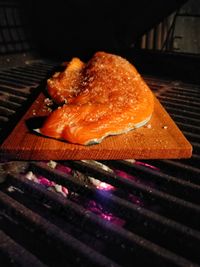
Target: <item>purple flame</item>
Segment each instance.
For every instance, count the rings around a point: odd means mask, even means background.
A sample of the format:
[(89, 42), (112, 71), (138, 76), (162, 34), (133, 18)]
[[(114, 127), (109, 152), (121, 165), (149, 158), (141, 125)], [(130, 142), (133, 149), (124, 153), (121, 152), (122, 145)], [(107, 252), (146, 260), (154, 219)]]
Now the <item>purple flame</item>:
[[(111, 222), (119, 226), (123, 226), (126, 222), (122, 219), (107, 211), (100, 204), (93, 200), (89, 200), (84, 198), (79, 195), (75, 194), (71, 199), (76, 202), (84, 206), (85, 208), (94, 213), (101, 218)], [(29, 173), (25, 175), (26, 178), (40, 184), (45, 187), (63, 195), (65, 197), (69, 197), (69, 192), (67, 188), (61, 185), (59, 185), (43, 176), (38, 176)], [(96, 179), (92, 177), (94, 183), (93, 184), (98, 190), (103, 191), (111, 191), (118, 189), (110, 184), (109, 184)], [(121, 170), (116, 169), (112, 172), (125, 179), (128, 179), (136, 182), (140, 182), (139, 178), (136, 177), (126, 172)], [(52, 162), (54, 163), (50, 167), (67, 174), (73, 175), (73, 170), (69, 167), (58, 163)], [(144, 206), (143, 200), (139, 197), (133, 194), (129, 193), (127, 196), (127, 200), (139, 206)], [(158, 170), (160, 169), (145, 163), (137, 161), (135, 164), (142, 165), (146, 167)], [(148, 181), (144, 183), (153, 186), (152, 182)], [(50, 164), (47, 161), (46, 164)]]

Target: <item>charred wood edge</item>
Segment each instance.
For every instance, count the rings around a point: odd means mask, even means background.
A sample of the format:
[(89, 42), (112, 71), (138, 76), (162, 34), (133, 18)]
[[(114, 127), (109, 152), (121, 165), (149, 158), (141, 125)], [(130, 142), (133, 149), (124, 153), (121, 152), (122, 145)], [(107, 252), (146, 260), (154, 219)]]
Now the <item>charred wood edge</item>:
[[(33, 172), (37, 174), (43, 175), (51, 180), (55, 181), (57, 183), (67, 187), (70, 191), (82, 194), (86, 197), (93, 199), (112, 212), (114, 211), (117, 216), (128, 219), (130, 221), (137, 222), (144, 225), (149, 231), (159, 233), (159, 235), (166, 239), (170, 239), (179, 244), (179, 246), (185, 246), (190, 248), (191, 244), (196, 244), (197, 249), (200, 245), (200, 233), (197, 231), (173, 220), (165, 217), (156, 213), (125, 200), (108, 192), (103, 192), (100, 190), (90, 187), (84, 185), (75, 179), (71, 175), (67, 175), (59, 171), (53, 170), (49, 168), (49, 167), (42, 163), (38, 163), (32, 162), (30, 168)], [(123, 184), (121, 178), (111, 174), (105, 173), (101, 175), (98, 173), (102, 177), (109, 176), (109, 183), (115, 186), (117, 185), (123, 187), (123, 189), (127, 189), (127, 185), (125, 181)], [(191, 205), (197, 215), (193, 217), (198, 219), (199, 213), (199, 206)], [(135, 191), (136, 186), (126, 180), (130, 187)], [(186, 202), (185, 201), (186, 206), (184, 207), (187, 208), (191, 204)], [(195, 247), (191, 249), (198, 254), (198, 250), (197, 253)], [(183, 245), (183, 238), (186, 240)], [(144, 186), (139, 188), (144, 190)], [(150, 189), (149, 193), (153, 195)], [(108, 182), (107, 178), (105, 181)], [(190, 215), (192, 216), (192, 212)]]
[(1, 264), (6, 260), (7, 264), (9, 264), (5, 266), (18, 266), (25, 267), (30, 266), (39, 267), (43, 267), (47, 266), (40, 261), (32, 254), (14, 241), (2, 231), (0, 229), (0, 252)]
[[(145, 255), (151, 258), (151, 262), (160, 262), (164, 267), (166, 262), (170, 263), (170, 266), (187, 266), (192, 263), (182, 257), (175, 254), (135, 234), (109, 222), (103, 220), (93, 213), (89, 211), (77, 204), (69, 200), (55, 194), (43, 188), (39, 185), (30, 181), (25, 178), (21, 176), (9, 175), (9, 180), (11, 184), (18, 187), (30, 196), (34, 198), (41, 203), (41, 201), (49, 205), (50, 204), (53, 210), (61, 216), (63, 216), (68, 220), (72, 221), (77, 224), (82, 228), (83, 228), (90, 232), (98, 238), (101, 238), (110, 242), (114, 242), (115, 244), (120, 245), (122, 249), (126, 249), (140, 257), (144, 257)], [(10, 208), (11, 200), (14, 214), (19, 213), (20, 211), (20, 216), (26, 216), (26, 211), (24, 207), (20, 204), (20, 210), (13, 200), (9, 199), (9, 205), (6, 203), (4, 206), (5, 210)], [(37, 217), (33, 212), (28, 211), (29, 213), (28, 218), (30, 224), (34, 224)], [(2, 194), (3, 194), (3, 201), (5, 198), (4, 193), (1, 193), (0, 194), (0, 204), (2, 201)], [(49, 232), (48, 238), (52, 239), (51, 238), (51, 234)], [(27, 227), (27, 222), (25, 222), (25, 227)], [(33, 218), (33, 222), (31, 222), (31, 218)], [(49, 224), (47, 228), (51, 227)], [(44, 231), (47, 231), (45, 227)], [(143, 261), (143, 258), (140, 259)], [(17, 207), (17, 211), (15, 210)], [(93, 233), (93, 229), (95, 228)]]
[(86, 266), (89, 266), (86, 264), (93, 264), (91, 266), (119, 266), (107, 258), (73, 237), (68, 234), (55, 225), (49, 222), (39, 215), (27, 208), (4, 193), (0, 191), (0, 204), (2, 211), (8, 212), (13, 218), (18, 220), (18, 222), (22, 224), (28, 231), (32, 231), (35, 236), (40, 235), (46, 240), (51, 241), (54, 246), (60, 249), (69, 251), (72, 253), (70, 254), (74, 259), (74, 263), (78, 263), (81, 260), (82, 265), (85, 261)]

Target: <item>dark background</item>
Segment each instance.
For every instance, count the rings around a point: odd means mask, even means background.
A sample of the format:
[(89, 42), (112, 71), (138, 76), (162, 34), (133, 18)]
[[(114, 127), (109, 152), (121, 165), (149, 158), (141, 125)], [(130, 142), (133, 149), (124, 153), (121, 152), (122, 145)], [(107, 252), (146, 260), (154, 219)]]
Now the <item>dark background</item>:
[(116, 53), (121, 50), (129, 48), (145, 32), (160, 21), (178, 7), (186, 1), (182, 0), (170, 0), (166, 1), (160, 0), (139, 1), (119, 0), (103, 0), (99, 1), (89, 0), (47, 1), (37, 1), (29, 0), (23, 2), (24, 11), (27, 28), (32, 37), (39, 52), (44, 56), (59, 58), (63, 59), (63, 57), (73, 56), (90, 57), (95, 51), (100, 50)]
[[(69, 61), (74, 56), (80, 57), (82, 61), (87, 61), (95, 52), (101, 50), (121, 55), (133, 63), (141, 73), (165, 76), (184, 79), (198, 83), (200, 80), (200, 75), (198, 71), (200, 68), (200, 55), (181, 54), (181, 51), (199, 51), (198, 38), (199, 34), (193, 25), (200, 25), (199, 16), (196, 12), (199, 0), (192, 0), (188, 1), (182, 0), (139, 0), (135, 1), (123, 0), (107, 0), (98, 1), (86, 0), (46, 1), (24, 0), (0, 0), (0, 68), (6, 68), (26, 64), (34, 60), (43, 58), (51, 60), (55, 62)], [(164, 25), (166, 20), (175, 14), (179, 14), (174, 25), (176, 29), (167, 42), (170, 46), (166, 45), (165, 49), (158, 49), (157, 37), (163, 32), (157, 31), (159, 24)], [(146, 36), (146, 46), (142, 47), (140, 44), (144, 36)], [(148, 37), (152, 37), (152, 28), (155, 34), (153, 39)], [(165, 31), (171, 29), (170, 24)], [(161, 41), (165, 44), (165, 36)], [(188, 5), (184, 5), (186, 1)]]

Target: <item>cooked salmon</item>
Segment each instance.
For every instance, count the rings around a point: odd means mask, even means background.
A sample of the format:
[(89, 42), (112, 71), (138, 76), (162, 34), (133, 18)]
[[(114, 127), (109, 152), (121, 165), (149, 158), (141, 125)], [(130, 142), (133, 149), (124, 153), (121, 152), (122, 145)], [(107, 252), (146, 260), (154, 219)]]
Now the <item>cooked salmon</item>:
[[(119, 56), (103, 52), (98, 52), (85, 64), (74, 59), (69, 64), (64, 72), (59, 74), (60, 78), (54, 80), (57, 89), (60, 93), (58, 101), (58, 93), (52, 94), (52, 98), (59, 103), (64, 101), (66, 104), (58, 108), (50, 114), (40, 131), (44, 135), (59, 139), (63, 139), (73, 143), (85, 145), (101, 142), (106, 136), (121, 134), (142, 126), (148, 122), (152, 116), (154, 105), (154, 97), (151, 91), (133, 65), (125, 59)], [(73, 67), (75, 62), (79, 62), (77, 69)], [(68, 78), (63, 80), (63, 76)]]
[(62, 72), (56, 72), (53, 76), (53, 77), (47, 80), (47, 89), (49, 94), (54, 101), (58, 104), (69, 103), (71, 99), (78, 95), (80, 87), (79, 85), (81, 77), (81, 72), (83, 68), (84, 64), (79, 58), (73, 58), (67, 65), (66, 69)]

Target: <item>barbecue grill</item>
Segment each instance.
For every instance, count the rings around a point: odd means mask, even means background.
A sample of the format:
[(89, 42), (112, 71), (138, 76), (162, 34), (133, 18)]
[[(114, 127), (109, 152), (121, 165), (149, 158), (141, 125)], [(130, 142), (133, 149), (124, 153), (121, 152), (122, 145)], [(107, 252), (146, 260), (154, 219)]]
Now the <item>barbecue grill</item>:
[[(200, 89), (198, 67), (200, 62), (198, 56), (146, 51), (125, 48), (120, 50), (120, 54), (134, 61), (149, 86), (193, 146), (193, 154), (190, 159), (168, 160), (133, 160), (97, 161), (93, 160), (71, 161), (13, 161), (1, 157), (0, 168), (0, 262), (2, 267), (13, 266), (146, 266), (200, 266), (200, 193), (199, 168), (200, 162), (199, 93)], [(44, 52), (47, 42), (51, 42), (49, 32), (45, 32), (47, 39), (40, 41), (47, 21), (41, 22), (40, 18), (46, 7), (42, 2), (36, 20), (32, 21), (39, 4), (30, 1), (20, 3), (15, 1), (0, 2), (0, 49), (1, 56), (0, 83), (0, 139), (2, 143), (45, 85), (46, 79), (56, 70), (61, 68), (63, 49), (59, 50), (58, 57), (54, 53), (61, 45), (55, 43)], [(185, 1), (169, 1), (160, 7), (161, 13), (140, 24), (135, 32), (135, 39)], [(67, 56), (75, 52), (83, 54), (83, 50), (77, 50), (79, 45), (70, 43), (68, 47), (64, 38), (65, 49), (69, 49)], [(86, 59), (97, 45), (95, 41), (92, 48), (84, 46)], [(109, 50), (114, 51), (113, 40), (108, 39)], [(160, 1), (150, 1), (153, 10)], [(36, 39), (36, 27), (39, 23), (41, 27), (38, 31), (38, 39)], [(87, 1), (85, 6), (80, 4), (85, 11), (91, 1)], [(117, 35), (118, 46), (123, 35)], [(69, 2), (70, 10), (77, 4)], [(48, 14), (52, 15), (51, 2)], [(126, 32), (123, 37), (130, 37), (130, 33)], [(50, 25), (56, 27), (56, 19)], [(101, 12), (106, 4), (103, 0)], [(142, 2), (138, 9), (142, 12)], [(120, 1), (116, 1), (116, 6), (119, 7)], [(100, 48), (105, 46), (103, 39)], [(123, 10), (130, 11), (122, 5)], [(105, 16), (107, 22), (109, 12)], [(27, 21), (28, 13), (31, 19)], [(112, 8), (108, 4), (108, 11)], [(122, 34), (121, 30), (116, 34)]]

